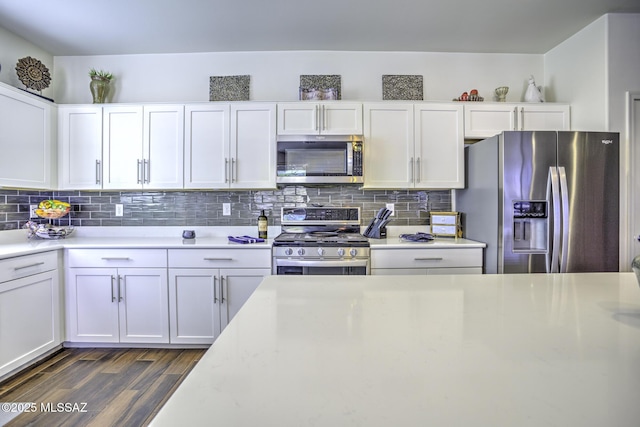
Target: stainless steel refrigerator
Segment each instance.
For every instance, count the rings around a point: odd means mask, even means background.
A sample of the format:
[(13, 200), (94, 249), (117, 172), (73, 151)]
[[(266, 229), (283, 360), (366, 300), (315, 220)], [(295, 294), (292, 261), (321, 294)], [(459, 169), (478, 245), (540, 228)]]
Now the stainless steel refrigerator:
[(509, 131), (467, 146), (466, 151), (466, 189), (456, 191), (456, 210), (462, 212), (464, 234), (466, 238), (488, 243), (485, 252), (485, 273), (570, 272), (588, 272), (619, 271), (619, 133), (552, 131)]

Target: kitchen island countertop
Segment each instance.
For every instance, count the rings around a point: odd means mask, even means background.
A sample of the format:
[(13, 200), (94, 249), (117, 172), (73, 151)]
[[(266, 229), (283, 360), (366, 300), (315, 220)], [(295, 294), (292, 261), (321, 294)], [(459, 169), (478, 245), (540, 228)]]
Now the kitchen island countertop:
[(640, 291), (633, 273), (552, 274), (427, 276), (268, 276), (153, 420), (154, 427), (181, 425), (202, 426), (214, 424), (229, 426), (492, 426), (637, 426), (640, 420)]

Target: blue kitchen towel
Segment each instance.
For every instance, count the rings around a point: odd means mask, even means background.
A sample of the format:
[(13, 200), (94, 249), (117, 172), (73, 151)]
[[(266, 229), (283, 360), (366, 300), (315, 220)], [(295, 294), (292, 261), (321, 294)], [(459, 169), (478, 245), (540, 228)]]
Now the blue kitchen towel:
[(434, 236), (430, 234), (426, 233), (418, 232), (414, 234), (401, 234), (399, 237), (404, 240), (408, 241), (417, 242), (427, 242), (433, 240), (434, 240)]
[(228, 236), (228, 240), (231, 242), (244, 244), (255, 243), (263, 242), (266, 240), (265, 239), (248, 236), (244, 235), (246, 236)]

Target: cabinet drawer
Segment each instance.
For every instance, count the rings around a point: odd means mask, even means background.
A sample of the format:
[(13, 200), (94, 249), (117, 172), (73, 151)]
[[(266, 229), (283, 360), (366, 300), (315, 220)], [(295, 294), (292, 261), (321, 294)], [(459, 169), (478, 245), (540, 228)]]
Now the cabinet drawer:
[(482, 267), (482, 248), (469, 248), (467, 249), (397, 249), (375, 250), (371, 250), (371, 268), (435, 268), (468, 267)]
[(164, 249), (71, 249), (67, 251), (68, 267), (167, 267), (167, 251)]
[(169, 250), (169, 266), (173, 268), (271, 268), (271, 248), (263, 249), (181, 249)]
[(48, 252), (22, 256), (0, 260), (0, 283), (3, 282), (29, 276), (43, 272), (57, 269), (58, 265), (58, 258), (57, 251)]

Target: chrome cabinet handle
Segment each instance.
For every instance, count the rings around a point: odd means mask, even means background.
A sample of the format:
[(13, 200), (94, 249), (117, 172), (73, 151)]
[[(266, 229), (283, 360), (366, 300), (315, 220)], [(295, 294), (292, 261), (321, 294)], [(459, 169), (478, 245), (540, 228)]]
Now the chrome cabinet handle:
[(118, 301), (123, 301), (122, 288), (122, 282), (124, 281), (123, 277), (119, 275), (118, 278)]
[(204, 260), (209, 261), (233, 261), (233, 258), (225, 258), (209, 257), (205, 257)]
[(45, 262), (40, 262), (32, 264), (16, 267), (14, 267), (14, 271), (18, 271), (24, 269), (35, 267), (45, 264)]
[(116, 302), (114, 301), (116, 300), (114, 291), (115, 277), (113, 274), (111, 277), (111, 294), (112, 302)]
[(225, 158), (225, 183), (228, 183), (229, 181), (229, 175), (228, 171), (229, 163), (229, 159), (227, 158)]
[(411, 167), (410, 178), (411, 182), (415, 182), (415, 174), (414, 159), (412, 156), (410, 159), (410, 169)]
[(223, 303), (225, 302), (224, 294), (225, 278), (224, 276), (221, 276), (220, 281), (220, 302)]
[(214, 276), (214, 303), (216, 303), (218, 302), (217, 293), (217, 276)]
[(150, 160), (146, 159), (144, 159), (143, 162), (144, 178), (143, 183), (150, 183)]
[(514, 122), (512, 130), (518, 130), (517, 110), (517, 107), (514, 107), (513, 112), (513, 118)]
[(231, 161), (231, 183), (236, 182), (237, 178), (237, 169), (236, 162), (235, 158), (232, 158)]
[(524, 130), (524, 107), (521, 107), (520, 112), (520, 130)]
[(417, 178), (416, 182), (421, 182), (421, 164), (420, 166), (421, 160), (419, 156), (416, 160), (416, 172)]
[(417, 257), (413, 259), (416, 261), (440, 261), (444, 259), (441, 257)]
[(100, 160), (96, 160), (96, 184), (100, 184), (101, 182), (101, 162)]
[(127, 261), (131, 259), (128, 257), (103, 257), (100, 259), (107, 261), (113, 261), (122, 260)]
[(137, 182), (138, 184), (142, 184), (142, 173), (143, 175), (142, 168), (142, 160), (138, 159), (137, 160)]
[(327, 128), (327, 116), (325, 111), (325, 107), (323, 104), (322, 109), (322, 118), (323, 122), (322, 130), (326, 130)]
[(317, 104), (315, 107), (315, 119), (314, 128), (315, 130), (319, 130), (319, 107)]

